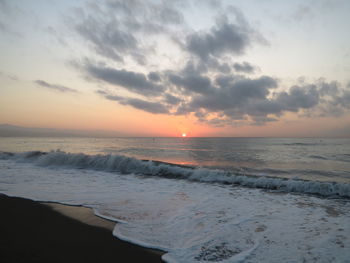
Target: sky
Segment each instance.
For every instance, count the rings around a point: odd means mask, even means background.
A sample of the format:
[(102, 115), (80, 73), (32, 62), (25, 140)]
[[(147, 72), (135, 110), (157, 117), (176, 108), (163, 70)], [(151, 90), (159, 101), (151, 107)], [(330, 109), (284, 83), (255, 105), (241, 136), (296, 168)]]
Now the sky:
[(60, 129), (95, 130), (115, 131), (128, 136), (179, 136), (183, 133), (195, 137), (207, 136), (212, 137), (229, 136), (236, 137), (350, 137), (350, 0), (295, 0), (291, 1), (269, 0), (171, 0), (103, 0), (99, 1), (83, 0), (0, 0), (0, 123), (29, 127), (40, 127)]

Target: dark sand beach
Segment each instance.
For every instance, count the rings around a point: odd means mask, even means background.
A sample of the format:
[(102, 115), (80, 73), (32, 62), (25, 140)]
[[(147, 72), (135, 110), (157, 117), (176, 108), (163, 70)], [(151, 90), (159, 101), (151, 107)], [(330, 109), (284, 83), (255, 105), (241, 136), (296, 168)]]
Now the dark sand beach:
[(1, 262), (75, 262), (161, 262), (161, 255), (135, 245), (120, 240), (113, 236), (111, 229), (115, 223), (101, 219), (93, 215), (91, 210), (87, 208), (66, 206), (57, 204), (43, 204), (26, 199), (0, 195), (0, 205), (1, 209), (0, 226), (0, 248)]

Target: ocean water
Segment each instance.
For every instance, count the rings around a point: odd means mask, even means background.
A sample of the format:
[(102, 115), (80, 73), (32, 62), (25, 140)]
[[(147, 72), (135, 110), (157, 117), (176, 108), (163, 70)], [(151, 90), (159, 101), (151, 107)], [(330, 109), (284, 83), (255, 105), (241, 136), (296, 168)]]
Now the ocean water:
[(143, 246), (160, 249), (166, 252), (162, 258), (168, 262), (350, 262), (350, 139), (240, 138), (0, 138), (0, 193), (43, 201), (52, 201), (74, 205), (82, 205), (93, 208), (96, 214), (119, 222), (112, 233), (117, 237)]

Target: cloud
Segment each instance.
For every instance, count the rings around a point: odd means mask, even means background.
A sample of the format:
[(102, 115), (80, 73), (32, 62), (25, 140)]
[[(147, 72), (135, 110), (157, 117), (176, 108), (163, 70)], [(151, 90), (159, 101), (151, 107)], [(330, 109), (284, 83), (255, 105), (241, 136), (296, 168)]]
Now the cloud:
[(209, 32), (196, 32), (191, 34), (187, 36), (185, 46), (188, 51), (193, 54), (197, 56), (203, 60), (207, 60), (211, 56), (220, 56), (220, 55), (228, 52), (235, 55), (240, 55), (244, 53), (247, 48), (251, 44), (250, 31), (245, 28), (235, 24), (230, 23), (226, 20), (225, 22), (216, 24)]
[(108, 10), (110, 15), (114, 13), (123, 18), (120, 20), (126, 28), (139, 31), (145, 31), (149, 33), (157, 33), (168, 30), (167, 26), (182, 24), (184, 19), (182, 13), (177, 10), (176, 3), (182, 1), (171, 1), (173, 2), (138, 0), (129, 1), (119, 0), (112, 1), (105, 1), (100, 4), (99, 8), (105, 11)]
[(236, 72), (251, 73), (254, 73), (256, 69), (256, 67), (251, 64), (247, 62), (243, 62), (241, 63), (235, 63), (234, 62), (233, 67)]
[(212, 88), (211, 79), (202, 73), (207, 73), (210, 71), (214, 71), (215, 69), (220, 72), (228, 72), (222, 67), (225, 67), (225, 64), (221, 64), (214, 59), (211, 59), (205, 64), (200, 61), (189, 60), (184, 67), (184, 68), (176, 72), (174, 71), (168, 71), (164, 74), (169, 82), (177, 88), (178, 92), (182, 93), (184, 92), (188, 94), (193, 93), (208, 93)]
[(312, 108), (318, 104), (320, 100), (320, 92), (315, 85), (308, 85), (304, 87), (295, 86), (291, 87), (288, 93), (284, 92), (279, 93), (275, 100), (279, 104), (280, 104), (283, 110), (286, 111), (297, 112), (300, 108), (307, 109)]
[(173, 95), (169, 94), (165, 94), (164, 96), (164, 100), (167, 104), (172, 105), (176, 105), (183, 101), (182, 99)]
[(210, 92), (204, 95), (194, 96), (189, 104), (190, 112), (200, 108), (212, 112), (232, 110), (235, 110), (234, 114), (242, 115), (240, 113), (248, 114), (253, 113), (251, 108), (249, 111), (249, 105), (264, 101), (269, 93), (269, 89), (277, 88), (277, 81), (271, 77), (265, 76), (256, 79), (252, 79), (241, 77), (232, 77), (220, 76), (215, 80), (219, 87), (212, 87)]
[[(229, 5), (226, 12), (219, 14), (215, 25), (208, 31), (197, 31), (187, 35), (185, 42), (182, 46), (185, 50), (201, 59), (201, 60), (206, 61), (211, 58), (217, 58), (223, 55), (231, 55), (235, 56), (244, 54), (249, 46), (254, 42), (267, 43), (266, 39), (250, 26), (242, 13), (237, 9)], [(233, 18), (235, 22), (230, 22), (229, 18)]]
[(85, 65), (85, 69), (88, 74), (96, 79), (104, 81), (114, 85), (120, 86), (130, 91), (146, 96), (156, 96), (160, 93), (164, 91), (164, 87), (149, 81), (143, 73), (137, 73), (132, 71), (128, 71), (124, 69), (118, 70), (120, 69), (115, 69), (110, 67), (100, 66), (89, 64)]
[(338, 93), (339, 91), (339, 84), (335, 81), (331, 81), (333, 82), (327, 83), (324, 79), (320, 78), (317, 85), (321, 86), (320, 87), (319, 91), (321, 96), (327, 95), (331, 95), (331, 96)]
[[(322, 79), (310, 84), (306, 83), (305, 79), (290, 87), (282, 87), (278, 78), (262, 75), (249, 75), (259, 72), (258, 67), (246, 61), (233, 63), (234, 57), (245, 54), (253, 44), (268, 43), (266, 39), (249, 24), (241, 12), (233, 7), (223, 6), (215, 9), (216, 19), (212, 26), (206, 29), (195, 31), (187, 26), (183, 16), (185, 4), (191, 6), (187, 1), (143, 1), (139, 0), (127, 1), (117, 0), (92, 2), (79, 10), (74, 21), (74, 29), (93, 49), (98, 56), (93, 58), (100, 63), (92, 63), (89, 58), (82, 63), (76, 63), (90, 79), (110, 84), (114, 87), (113, 92), (102, 90), (97, 92), (105, 98), (149, 113), (175, 115), (192, 115), (202, 122), (217, 126), (250, 124), (259, 125), (279, 120), (287, 112), (307, 117), (320, 116), (341, 115), (349, 109), (350, 93), (344, 91), (337, 82), (328, 82)], [(137, 98), (120, 96), (117, 92), (121, 88), (133, 93)], [(298, 15), (305, 16), (310, 10), (306, 8), (300, 8)], [(208, 0), (192, 6), (211, 4), (216, 1)], [(171, 64), (168, 68), (161, 68), (168, 63), (162, 63), (165, 56)], [(173, 60), (173, 57), (180, 57), (179, 61)], [(162, 47), (169, 49), (170, 53)]]
[(341, 96), (336, 97), (333, 104), (336, 105), (338, 105), (345, 108), (350, 109), (350, 92), (349, 90), (345, 90)]
[(65, 86), (61, 85), (54, 84), (50, 84), (42, 80), (37, 80), (33, 82), (37, 83), (36, 84), (42, 87), (54, 90), (65, 93), (66, 92), (70, 92), (75, 93), (79, 92), (75, 89), (69, 88)]
[(96, 92), (102, 95), (106, 98), (106, 99), (119, 102), (120, 104), (125, 105), (131, 106), (137, 109), (145, 111), (150, 113), (157, 114), (169, 114), (169, 111), (166, 106), (159, 102), (152, 102), (140, 99), (135, 98), (119, 97), (121, 96), (112, 95), (105, 91), (99, 90)]
[[(225, 75), (216, 76), (216, 78), (208, 92), (200, 94), (192, 94), (189, 100), (182, 101), (177, 109), (176, 114), (180, 115), (187, 114), (193, 114), (202, 122), (215, 126), (234, 125), (238, 123), (242, 123), (254, 125), (263, 125), (268, 122), (276, 121), (286, 112), (302, 113), (301, 115), (305, 117), (342, 115), (346, 108), (350, 108), (350, 92), (340, 89), (335, 81), (328, 83), (322, 80), (312, 84), (304, 84), (300, 86), (293, 86), (285, 91), (276, 91), (278, 84), (277, 80), (268, 76), (264, 76), (257, 78), (248, 78), (243, 76)], [(337, 91), (335, 94), (330, 91)]]
[(155, 82), (159, 82), (161, 79), (160, 75), (156, 72), (150, 72), (148, 75), (148, 79), (151, 81)]
[(128, 32), (124, 31), (119, 28), (119, 24), (117, 20), (113, 21), (108, 21), (107, 24), (102, 23), (96, 20), (96, 17), (90, 16), (81, 23), (76, 26), (77, 32), (84, 38), (90, 42), (97, 53), (105, 57), (113, 59), (119, 61), (124, 61), (123, 53), (131, 53), (134, 57), (139, 55), (139, 59), (143, 59), (143, 56), (139, 54), (132, 52), (139, 49), (139, 44), (137, 40), (133, 35)]
[(22, 10), (15, 5), (14, 6), (13, 1), (0, 0), (0, 32), (11, 36), (22, 37), (23, 37), (22, 33), (21, 33), (14, 29), (14, 25), (17, 19), (16, 15), (17, 16), (21, 16), (23, 15)]
[(144, 65), (147, 60), (147, 54), (154, 52), (152, 45), (147, 41), (153, 36), (157, 36), (160, 34), (165, 34), (171, 31), (178, 30), (178, 26), (182, 24), (184, 20), (182, 13), (176, 8), (176, 1), (170, 2), (161, 1), (159, 2), (139, 0), (128, 1), (120, 0), (111, 1), (105, 0), (103, 1), (90, 3), (81, 8), (76, 9), (75, 13), (68, 18), (69, 27), (73, 26), (74, 30), (100, 55), (108, 59), (123, 63), (126, 58), (131, 58), (139, 64)]
[(8, 74), (1, 71), (0, 72), (0, 76), (2, 76), (14, 81), (18, 81), (19, 79), (16, 75), (12, 74)]
[(144, 111), (156, 114), (168, 114), (169, 112), (167, 108), (163, 105), (161, 103), (155, 102), (151, 102), (139, 99), (133, 98), (125, 98), (121, 100), (119, 100), (120, 103), (125, 105), (129, 105), (137, 109), (144, 110)]
[(209, 78), (204, 76), (198, 75), (192, 75), (182, 76), (175, 74), (169, 74), (168, 77), (170, 82), (178, 87), (183, 88), (183, 90), (188, 92), (203, 93), (207, 93), (210, 91), (211, 87), (211, 82)]
[(140, 94), (148, 97), (148, 99), (125, 98), (101, 91), (99, 93), (107, 99), (118, 101), (121, 105), (126, 105), (155, 114), (184, 115), (192, 114), (201, 122), (216, 126), (249, 124), (254, 125), (260, 125), (279, 120), (285, 113), (290, 112), (306, 117), (343, 115), (349, 107), (350, 103), (350, 92), (340, 88), (340, 84), (336, 82), (326, 82), (323, 78), (313, 83), (309, 84), (304, 81), (285, 90), (279, 89), (279, 80), (269, 76), (249, 77), (245, 75), (225, 74), (218, 73), (213, 75), (211, 71), (203, 71), (200, 67), (201, 62), (195, 63), (190, 60), (181, 70), (175, 71), (150, 72), (147, 76), (142, 73), (131, 72), (124, 70), (118, 70), (102, 66), (89, 68), (90, 75), (110, 83), (121, 86), (136, 94)]

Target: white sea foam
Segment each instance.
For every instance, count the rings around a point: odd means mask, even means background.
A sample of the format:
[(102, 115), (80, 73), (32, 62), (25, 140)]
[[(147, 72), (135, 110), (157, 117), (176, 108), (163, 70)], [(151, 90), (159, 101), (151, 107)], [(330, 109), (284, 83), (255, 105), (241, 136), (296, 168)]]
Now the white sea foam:
[(153, 176), (182, 179), (210, 183), (234, 184), (254, 188), (260, 188), (274, 190), (321, 195), (327, 197), (334, 196), (350, 198), (350, 184), (335, 182), (326, 182), (312, 181), (263, 176), (254, 176), (238, 174), (231, 172), (213, 169), (186, 167), (151, 161), (144, 161), (133, 158), (120, 155), (88, 155), (84, 154), (68, 153), (60, 151), (52, 151), (47, 153), (35, 151), (37, 152), (26, 152), (13, 155), (14, 154), (2, 153), (0, 158), (5, 159), (9, 158), (21, 161), (27, 161), (32, 162), (41, 166), (60, 166), (84, 169), (90, 169), (103, 171), (116, 172), (127, 174), (131, 173), (146, 176)]
[[(76, 165), (62, 165), (62, 161), (54, 166), (45, 162), (51, 158), (33, 157), (30, 161), (23, 162), (23, 158), (0, 160), (0, 192), (15, 196), (19, 196), (44, 201), (53, 201), (69, 204), (82, 205), (93, 208), (98, 215), (121, 222), (115, 226), (113, 234), (120, 238), (148, 247), (162, 249), (167, 253), (163, 256), (164, 261), (177, 263), (184, 262), (219, 262), (223, 263), (234, 262), (346, 262), (350, 257), (350, 202), (346, 199), (320, 198), (308, 195), (283, 194), (263, 191), (253, 188), (235, 187), (223, 184), (199, 183), (187, 180), (176, 180), (152, 176), (126, 175), (119, 172), (106, 172), (94, 165), (95, 169), (71, 169)], [(64, 163), (72, 163), (72, 159), (67, 154), (55, 153), (61, 156)], [(78, 155), (73, 158), (91, 158), (95, 161), (98, 157), (86, 157)], [(187, 169), (193, 173), (198, 173), (197, 169)], [(154, 170), (157, 165), (147, 162)], [(35, 158), (42, 166), (36, 165)], [(74, 163), (86, 164), (86, 161)], [(173, 167), (180, 170), (186, 168)]]

